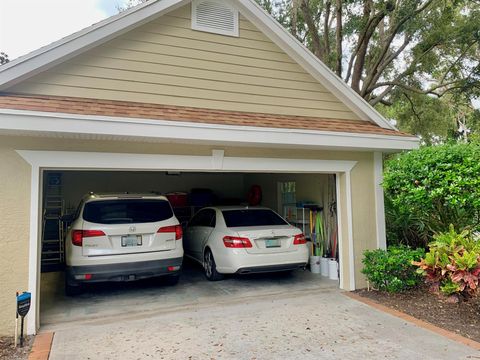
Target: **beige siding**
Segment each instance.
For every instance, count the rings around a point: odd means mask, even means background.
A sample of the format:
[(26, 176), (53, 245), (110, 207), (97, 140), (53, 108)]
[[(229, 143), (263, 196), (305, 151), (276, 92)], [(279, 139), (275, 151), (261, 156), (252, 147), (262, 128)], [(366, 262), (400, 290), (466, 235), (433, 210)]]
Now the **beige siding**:
[(177, 10), (52, 69), (10, 89), (11, 92), (121, 100), (228, 110), (323, 117), (341, 119), (359, 119), (356, 115), (249, 22), (241, 17), (239, 38), (190, 30), (190, 5)]
[(352, 208), (353, 216), (353, 230), (356, 288), (366, 287), (366, 283), (363, 275), (361, 272), (362, 266), (363, 253), (365, 249), (373, 249), (377, 247), (376, 228), (375, 184), (374, 173), (374, 164), (373, 153), (366, 153), (367, 157), (362, 161), (358, 163), (351, 173)]
[(15, 291), (27, 291), (28, 281), (29, 224), (30, 195), (30, 167), (11, 147), (7, 147), (4, 142), (0, 139), (0, 162), (1, 166), (0, 175), (0, 230), (0, 276), (0, 335), (6, 335), (13, 336), (15, 320)]

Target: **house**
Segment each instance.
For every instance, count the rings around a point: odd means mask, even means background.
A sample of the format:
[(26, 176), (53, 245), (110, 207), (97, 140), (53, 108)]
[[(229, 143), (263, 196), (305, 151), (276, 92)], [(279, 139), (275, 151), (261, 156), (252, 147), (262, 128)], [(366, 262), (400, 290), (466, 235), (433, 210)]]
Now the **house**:
[(361, 272), (362, 252), (366, 249), (386, 247), (382, 182), (382, 154), (418, 147), (418, 138), (399, 131), (371, 107), (252, 0), (161, 0), (150, 1), (17, 59), (0, 68), (0, 267), (0, 334), (11, 333), (15, 304), (13, 296), (17, 290), (30, 290), (33, 299), (27, 325), (28, 333), (35, 333), (39, 328), (41, 272), (49, 261), (61, 263), (61, 241), (57, 241), (58, 251), (45, 250), (51, 202), (60, 201), (57, 210), (63, 213), (73, 208), (84, 191), (169, 191), (208, 187), (227, 198), (242, 198), (252, 185), (260, 185), (263, 191), (263, 203), (291, 217), (283, 188), (295, 183), (295, 202), (314, 201), (334, 209), (338, 240), (340, 288), (351, 291), (366, 284)]

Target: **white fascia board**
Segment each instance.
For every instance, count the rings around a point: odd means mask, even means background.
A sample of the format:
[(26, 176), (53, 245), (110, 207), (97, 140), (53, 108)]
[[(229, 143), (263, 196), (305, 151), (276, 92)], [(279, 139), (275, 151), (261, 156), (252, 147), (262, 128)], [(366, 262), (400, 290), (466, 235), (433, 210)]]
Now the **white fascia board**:
[(255, 1), (249, 0), (237, 0), (237, 5), (242, 14), (299, 64), (318, 81), (336, 96), (356, 114), (361, 114), (365, 120), (368, 119), (374, 122), (378, 125), (384, 128), (396, 130), (395, 126), (388, 121), (380, 114), (347, 84), (331, 70), (270, 15), (263, 10)]
[(68, 36), (19, 58), (12, 61), (0, 67), (0, 91), (4, 90), (26, 79), (50, 68), (71, 58), (108, 41), (116, 37), (180, 7), (190, 2), (192, 0), (162, 0), (160, 1), (149, 1), (117, 15), (106, 19), (85, 29)]
[(191, 122), (98, 116), (1, 109), (0, 114), (0, 131), (9, 132), (15, 131), (29, 134), (33, 132), (57, 134), (85, 134), (124, 137), (157, 139), (161, 141), (197, 142), (245, 146), (262, 146), (300, 148), (321, 148), (330, 147), (344, 150), (355, 149), (393, 151), (414, 149), (419, 147), (419, 139), (415, 137), (333, 132), (296, 129), (289, 129), (243, 126), (238, 126)]

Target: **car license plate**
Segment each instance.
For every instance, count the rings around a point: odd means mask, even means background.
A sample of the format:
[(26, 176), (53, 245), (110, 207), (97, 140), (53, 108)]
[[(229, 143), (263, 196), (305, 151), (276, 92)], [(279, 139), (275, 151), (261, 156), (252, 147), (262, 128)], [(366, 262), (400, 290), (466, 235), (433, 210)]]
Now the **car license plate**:
[(127, 236), (122, 236), (121, 240), (122, 242), (122, 247), (128, 247), (141, 246), (142, 244), (142, 239), (141, 235), (125, 235)]
[(278, 239), (266, 239), (265, 242), (266, 248), (272, 248), (281, 247), (280, 240)]

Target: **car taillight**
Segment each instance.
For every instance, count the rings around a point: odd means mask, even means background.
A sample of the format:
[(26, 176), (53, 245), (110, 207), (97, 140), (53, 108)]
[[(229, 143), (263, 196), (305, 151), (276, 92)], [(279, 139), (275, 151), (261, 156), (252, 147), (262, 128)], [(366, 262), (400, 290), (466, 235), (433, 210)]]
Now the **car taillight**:
[(76, 246), (82, 246), (83, 242), (83, 238), (94, 237), (105, 236), (104, 232), (100, 230), (73, 230), (72, 233), (72, 244)]
[(299, 235), (295, 235), (293, 244), (295, 245), (306, 244), (306, 239), (304, 235), (305, 234), (297, 234)]
[(248, 238), (238, 237), (226, 236), (222, 238), (224, 239), (223, 240), (225, 247), (230, 248), (252, 248), (252, 244)]
[(180, 240), (181, 239), (183, 235), (183, 231), (181, 225), (175, 225), (173, 226), (168, 226), (160, 228), (157, 232), (158, 233), (175, 233), (175, 238), (176, 240)]

